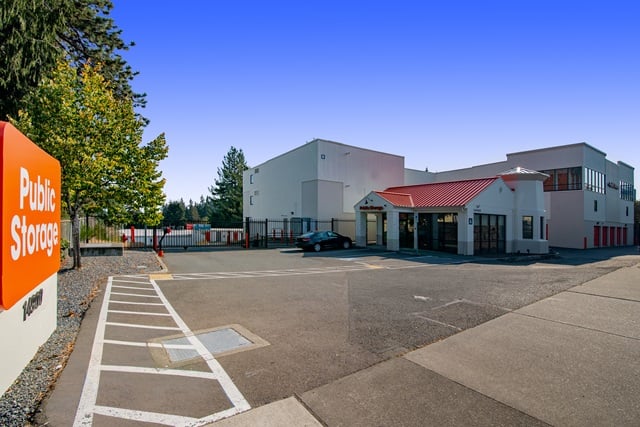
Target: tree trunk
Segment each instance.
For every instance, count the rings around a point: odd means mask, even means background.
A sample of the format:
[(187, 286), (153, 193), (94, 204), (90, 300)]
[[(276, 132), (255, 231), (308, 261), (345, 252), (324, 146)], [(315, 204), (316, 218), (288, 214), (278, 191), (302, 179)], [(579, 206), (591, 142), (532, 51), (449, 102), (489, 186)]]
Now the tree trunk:
[(71, 219), (72, 231), (72, 236), (73, 258), (73, 268), (77, 269), (81, 268), (80, 243), (80, 220), (78, 212), (74, 212)]

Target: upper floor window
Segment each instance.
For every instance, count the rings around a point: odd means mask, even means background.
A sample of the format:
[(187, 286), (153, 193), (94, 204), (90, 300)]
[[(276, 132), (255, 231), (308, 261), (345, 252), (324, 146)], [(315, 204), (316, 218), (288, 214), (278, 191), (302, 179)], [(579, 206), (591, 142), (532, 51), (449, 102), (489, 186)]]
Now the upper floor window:
[(598, 193), (605, 194), (606, 190), (606, 176), (605, 174), (586, 167), (584, 169), (584, 174), (585, 190), (592, 191)]
[(250, 174), (250, 184), (253, 184), (254, 182), (254, 175), (252, 174)]
[(636, 199), (636, 192), (634, 188), (633, 184), (628, 183), (623, 181), (620, 181), (619, 190), (620, 197), (622, 200), (631, 201), (635, 201)]
[(583, 181), (582, 178), (582, 167), (572, 167), (570, 168), (564, 168), (547, 170), (541, 171), (550, 176), (543, 182), (543, 187), (544, 191), (558, 191), (577, 190), (581, 190)]

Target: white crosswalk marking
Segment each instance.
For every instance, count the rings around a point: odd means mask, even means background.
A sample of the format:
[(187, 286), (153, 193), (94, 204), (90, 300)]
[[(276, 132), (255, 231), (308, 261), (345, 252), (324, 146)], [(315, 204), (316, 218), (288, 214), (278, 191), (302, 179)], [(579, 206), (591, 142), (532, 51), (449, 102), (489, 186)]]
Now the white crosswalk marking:
[[(177, 426), (200, 426), (249, 410), (250, 406), (223, 368), (194, 334), (170, 304), (154, 280), (148, 278), (144, 281), (133, 281), (130, 275), (126, 280), (110, 277), (107, 284), (97, 326), (90, 360), (80, 401), (74, 423), (75, 427), (92, 426), (94, 414), (140, 422)], [(125, 408), (111, 407), (97, 404), (100, 380), (102, 372), (119, 372), (166, 376), (168, 381), (171, 376), (198, 378), (217, 382), (226, 395), (231, 407), (203, 417), (191, 417)], [(165, 369), (134, 366), (107, 365), (102, 363), (105, 344), (126, 347), (150, 347), (156, 343), (125, 341), (105, 339), (107, 328), (134, 328), (146, 330), (166, 329), (172, 331), (180, 331), (190, 344), (176, 345), (175, 348), (186, 348), (195, 350), (208, 366), (208, 372), (173, 369)], [(129, 322), (108, 322), (107, 318), (109, 313), (140, 316), (139, 322), (151, 316), (171, 317), (175, 326), (160, 326)], [(145, 312), (141, 311), (109, 309), (111, 304), (125, 304), (133, 306), (143, 305), (153, 307), (157, 310), (161, 307), (166, 311)], [(147, 297), (159, 302), (122, 301), (122, 297)], [(114, 288), (143, 291), (145, 294), (113, 292)], [(112, 300), (114, 296), (120, 300)], [(130, 284), (123, 287), (122, 283)], [(132, 287), (133, 282), (138, 286)]]

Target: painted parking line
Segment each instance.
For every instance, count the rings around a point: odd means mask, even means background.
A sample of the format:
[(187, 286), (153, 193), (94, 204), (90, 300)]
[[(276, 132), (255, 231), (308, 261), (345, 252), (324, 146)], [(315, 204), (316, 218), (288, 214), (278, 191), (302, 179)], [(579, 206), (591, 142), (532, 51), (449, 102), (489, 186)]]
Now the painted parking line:
[[(93, 424), (94, 415), (98, 415), (146, 423), (152, 423), (175, 426), (201, 426), (251, 409), (249, 404), (223, 368), (173, 308), (153, 279), (142, 280), (143, 276), (129, 276), (120, 278), (109, 277), (96, 329), (90, 360), (80, 401), (74, 421), (74, 427), (89, 426)], [(133, 408), (111, 407), (97, 404), (101, 375), (105, 372), (131, 373), (167, 377), (167, 387), (171, 387), (171, 377), (196, 378), (215, 381), (219, 384), (232, 407), (201, 417), (193, 417), (140, 410)], [(137, 328), (151, 331), (161, 329), (180, 332), (187, 339), (188, 344), (168, 345), (175, 348), (195, 350), (208, 366), (209, 372), (134, 366), (107, 365), (102, 362), (105, 344), (123, 347), (123, 352), (128, 347), (152, 347), (159, 344), (142, 341), (126, 341), (105, 339), (109, 327)], [(160, 326), (144, 324), (143, 320), (151, 316), (170, 317), (176, 326)], [(142, 317), (135, 322), (107, 322), (108, 313), (123, 314)], [(157, 309), (163, 308), (165, 312), (155, 312), (137, 311), (133, 309), (119, 310), (120, 304), (135, 306), (143, 305)], [(115, 292), (114, 290), (132, 283), (138, 284), (137, 290), (146, 294)], [(160, 302), (150, 302), (130, 301), (122, 298), (148, 296), (151, 290), (155, 294), (153, 299)]]
[[(385, 261), (378, 263), (371, 262), (367, 263), (363, 262), (358, 262), (350, 265), (342, 266), (318, 267), (313, 268), (249, 271), (226, 272), (190, 273), (174, 273), (170, 275), (166, 275), (162, 280), (220, 280), (246, 278), (256, 278), (273, 277), (296, 276), (330, 274), (363, 271), (377, 269), (384, 269), (388, 270), (405, 269), (426, 268), (435, 266), (432, 264), (423, 264), (392, 262)], [(133, 275), (128, 277), (150, 277), (151, 275)]]

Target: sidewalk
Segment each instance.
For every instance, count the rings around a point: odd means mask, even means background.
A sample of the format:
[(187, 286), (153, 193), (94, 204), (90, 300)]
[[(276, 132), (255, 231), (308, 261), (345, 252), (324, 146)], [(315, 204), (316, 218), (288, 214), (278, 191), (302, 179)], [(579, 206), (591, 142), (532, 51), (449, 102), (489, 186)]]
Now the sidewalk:
[(595, 425), (636, 426), (640, 424), (640, 264), (611, 273), (400, 357), (382, 363), (301, 395), (260, 407), (213, 424), (217, 426), (318, 426), (324, 424), (331, 426), (522, 425), (586, 426)]

